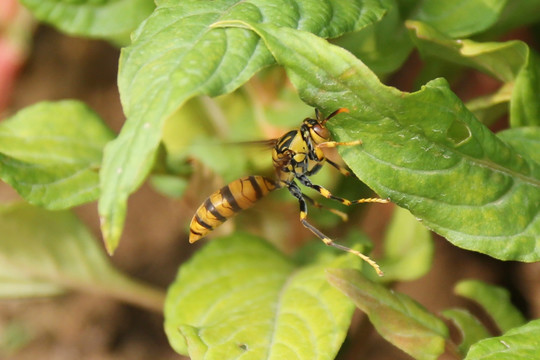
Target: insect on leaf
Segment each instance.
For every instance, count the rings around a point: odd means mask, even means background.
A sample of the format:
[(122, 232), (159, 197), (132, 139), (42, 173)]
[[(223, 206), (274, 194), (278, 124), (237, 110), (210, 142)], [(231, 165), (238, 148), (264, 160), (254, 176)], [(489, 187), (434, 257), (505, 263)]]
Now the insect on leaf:
[(531, 262), (540, 260), (540, 165), (522, 156), (478, 121), (450, 89), (446, 80), (437, 79), (428, 83), (418, 92), (408, 93), (383, 85), (369, 69), (351, 54), (309, 33), (267, 25), (226, 22), (220, 26), (238, 26), (254, 29), (263, 39), (279, 63), (283, 65), (304, 101), (328, 112), (344, 106), (351, 111), (327, 123), (337, 141), (363, 140), (362, 146), (340, 148), (340, 154), (357, 176), (379, 194), (408, 209), (427, 226), (460, 247), (481, 252), (499, 259)]
[(133, 35), (132, 45), (123, 49), (120, 62), (119, 87), (123, 108), (128, 119), (118, 138), (106, 148), (101, 180), (102, 196), (99, 203), (102, 230), (108, 251), (112, 253), (118, 244), (125, 217), (127, 197), (140, 185), (151, 168), (161, 138), (164, 121), (169, 117), (190, 98), (203, 94), (215, 96), (229, 92), (239, 87), (260, 69), (274, 63), (274, 60), (258, 36), (249, 31), (241, 29), (217, 29), (210, 26), (219, 20), (238, 19), (255, 22), (262, 21), (285, 27), (296, 27), (326, 37), (336, 37), (346, 32), (357, 30), (381, 18), (386, 10), (375, 0), (338, 1), (282, 0), (269, 2), (228, 0), (204, 1), (160, 1), (156, 10)]

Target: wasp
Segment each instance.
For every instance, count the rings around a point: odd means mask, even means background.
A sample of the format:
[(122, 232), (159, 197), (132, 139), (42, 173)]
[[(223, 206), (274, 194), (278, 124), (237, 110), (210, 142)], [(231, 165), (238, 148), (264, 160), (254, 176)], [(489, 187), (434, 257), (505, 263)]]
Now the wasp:
[[(353, 146), (362, 144), (361, 140), (343, 142), (331, 141), (330, 133), (325, 125), (327, 121), (340, 113), (349, 111), (345, 108), (339, 108), (325, 118), (319, 110), (315, 110), (316, 117), (304, 119), (299, 129), (291, 130), (279, 138), (263, 141), (267, 145), (272, 147), (272, 158), (275, 171), (275, 179), (257, 175), (244, 177), (234, 181), (213, 193), (200, 205), (191, 221), (189, 242), (192, 243), (202, 238), (239, 212), (252, 206), (260, 199), (276, 189), (285, 188), (298, 200), (300, 209), (300, 222), (327, 245), (331, 246), (356, 255), (372, 266), (378, 274), (382, 275), (380, 268), (372, 259), (360, 252), (336, 243), (307, 221), (308, 208), (307, 202), (318, 208), (324, 207), (302, 192), (296, 181), (307, 187), (312, 188), (326, 198), (335, 200), (347, 206), (362, 203), (388, 203), (388, 199), (372, 198), (350, 200), (333, 195), (330, 191), (323, 187), (312, 183), (309, 177), (319, 171), (324, 164), (328, 163), (344, 175), (349, 176), (350, 172), (345, 168), (325, 157), (322, 148), (333, 148), (339, 146)], [(346, 215), (334, 209), (328, 209), (333, 212), (346, 220)]]

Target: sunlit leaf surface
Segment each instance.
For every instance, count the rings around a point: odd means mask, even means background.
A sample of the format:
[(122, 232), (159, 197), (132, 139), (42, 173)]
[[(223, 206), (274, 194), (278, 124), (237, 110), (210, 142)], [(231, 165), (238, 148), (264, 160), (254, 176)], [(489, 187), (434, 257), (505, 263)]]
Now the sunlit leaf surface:
[(51, 209), (65, 209), (79, 204), (96, 200), (99, 194), (99, 184), (98, 173), (101, 162), (103, 148), (107, 142), (113, 139), (113, 133), (102, 121), (98, 115), (81, 102), (68, 100), (57, 102), (44, 102), (33, 105), (22, 110), (12, 117), (0, 123), (0, 177), (12, 186), (28, 202)]
[(215, 239), (198, 252), (190, 261), (181, 266), (177, 277), (168, 292), (165, 310), (165, 328), (171, 344), (177, 352), (198, 359), (333, 359), (344, 339), (352, 314), (353, 304), (326, 281), (325, 269), (329, 267), (359, 267), (359, 259), (351, 255), (328, 256), (310, 265), (298, 266), (261, 239), (251, 236), (237, 234), (230, 237)]
[(538, 350), (540, 347), (540, 320), (534, 320), (526, 324), (508, 331), (503, 336), (485, 339), (473, 345), (465, 358), (467, 360), (505, 360), (509, 359), (516, 360), (528, 360), (538, 358)]

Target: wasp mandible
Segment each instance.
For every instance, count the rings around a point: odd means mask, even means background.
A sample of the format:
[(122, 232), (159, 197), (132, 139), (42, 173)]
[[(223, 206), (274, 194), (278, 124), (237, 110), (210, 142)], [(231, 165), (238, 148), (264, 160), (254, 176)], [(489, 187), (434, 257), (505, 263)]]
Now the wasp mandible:
[[(319, 171), (325, 162), (331, 165), (344, 175), (349, 176), (350, 172), (342, 166), (326, 158), (321, 148), (332, 148), (338, 146), (352, 146), (362, 144), (361, 140), (343, 142), (331, 141), (329, 132), (325, 125), (327, 121), (340, 113), (349, 111), (345, 108), (339, 108), (325, 119), (319, 110), (315, 109), (316, 119), (308, 118), (304, 119), (299, 129), (291, 130), (279, 138), (264, 142), (272, 147), (272, 157), (276, 175), (274, 180), (261, 176), (250, 176), (241, 178), (232, 182), (212, 194), (200, 205), (191, 221), (189, 242), (192, 243), (202, 238), (240, 211), (248, 208), (271, 191), (281, 188), (287, 188), (292, 195), (299, 201), (301, 223), (327, 245), (357, 255), (373, 267), (379, 275), (383, 275), (381, 269), (372, 259), (360, 252), (336, 243), (307, 221), (307, 201), (318, 208), (323, 206), (303, 193), (295, 180), (307, 187), (314, 189), (324, 197), (335, 200), (345, 205), (364, 203), (388, 203), (388, 199), (372, 198), (350, 200), (335, 196), (330, 191), (323, 187), (312, 183), (309, 177)], [(345, 218), (345, 215), (333, 208), (329, 210)]]

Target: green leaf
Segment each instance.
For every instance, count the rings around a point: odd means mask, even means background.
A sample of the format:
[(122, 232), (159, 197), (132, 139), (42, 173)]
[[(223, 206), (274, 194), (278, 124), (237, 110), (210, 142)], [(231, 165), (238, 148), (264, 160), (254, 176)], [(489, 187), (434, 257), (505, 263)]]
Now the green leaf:
[(188, 262), (180, 268), (177, 278), (168, 291), (165, 309), (165, 327), (170, 343), (176, 351), (193, 359), (235, 359), (240, 357), (254, 359), (333, 359), (343, 342), (354, 308), (348, 299), (330, 286), (326, 281), (324, 269), (328, 267), (359, 267), (359, 262), (356, 257), (349, 255), (331, 256), (310, 265), (299, 267), (260, 238), (244, 235), (236, 235), (217, 239), (209, 243)]
[(257, 22), (261, 21), (284, 27), (297, 27), (325, 37), (336, 37), (346, 32), (357, 30), (381, 18), (385, 11), (377, 0), (347, 1), (334, 0), (322, 2), (311, 0), (248, 1), (230, 0), (202, 1), (171, 1), (159, 1), (156, 10), (133, 35), (133, 44), (122, 51), (119, 73), (119, 88), (122, 102), (127, 121), (118, 138), (106, 148), (101, 181), (102, 195), (99, 205), (103, 235), (109, 252), (113, 252), (118, 244), (125, 218), (127, 196), (140, 185), (151, 168), (161, 136), (164, 122), (190, 98), (203, 94), (215, 96), (229, 92), (242, 85), (258, 70), (273, 63), (273, 58), (258, 37), (251, 32), (241, 29), (216, 29), (211, 26), (216, 22), (233, 19)]
[(358, 271), (351, 269), (327, 269), (329, 282), (349, 297), (368, 317), (381, 336), (416, 359), (437, 359), (445, 351), (445, 341), (449, 337), (448, 330), (443, 322), (412, 299), (403, 294), (396, 293), (379, 284), (370, 281), (363, 277)]
[(386, 275), (380, 280), (385, 281), (405, 281), (417, 279), (427, 273), (431, 266), (433, 254), (433, 244), (430, 232), (406, 210), (401, 208), (396, 207), (394, 214), (384, 239), (384, 255), (378, 262)]
[(497, 136), (514, 147), (516, 151), (525, 156), (538, 163), (540, 163), (540, 128), (536, 127), (521, 127), (519, 128), (509, 129), (498, 133)]
[(494, 42), (478, 42), (466, 39), (455, 40), (451, 38), (431, 27), (428, 24), (416, 21), (407, 21), (406, 25), (409, 29), (416, 45), (420, 51), (425, 56), (431, 56), (439, 58), (465, 66), (471, 67), (483, 72), (496, 78), (503, 82), (511, 82), (515, 80), (526, 61), (529, 51), (528, 45), (520, 41)]
[(152, 0), (76, 0), (21, 0), (22, 4), (26, 6), (39, 20), (46, 22), (69, 34), (74, 35), (117, 40), (128, 40), (128, 35), (151, 13), (155, 6)]
[(226, 146), (221, 142), (216, 141), (211, 138), (200, 138), (193, 143), (189, 150), (190, 155), (195, 158), (196, 158), (216, 173), (221, 175), (225, 180), (226, 182), (230, 182), (238, 178), (242, 175), (248, 173), (247, 163), (242, 159), (246, 157), (246, 150), (240, 146)]
[(381, 2), (387, 11), (384, 17), (379, 21), (375, 22), (356, 32), (346, 34), (339, 38), (333, 41), (333, 43), (347, 49), (360, 59), (373, 71), (379, 75), (385, 75), (395, 71), (403, 64), (413, 49), (413, 44), (406, 28), (400, 15), (399, 8), (396, 0), (382, 0)]
[(132, 280), (114, 269), (92, 235), (80, 221), (69, 211), (61, 211), (51, 212), (22, 203), (0, 206), (0, 232), (2, 236), (0, 243), (0, 298), (29, 297), (51, 295), (68, 290), (90, 291), (95, 294), (103, 294), (126, 300), (158, 311), (162, 304), (162, 296), (160, 292)]
[(486, 126), (490, 126), (498, 120), (508, 112), (508, 104), (511, 99), (514, 83), (507, 83), (494, 93), (488, 95), (475, 98), (466, 103), (467, 108), (473, 113), (476, 118)]
[(471, 345), (485, 338), (490, 337), (490, 334), (481, 322), (476, 317), (466, 310), (460, 309), (447, 309), (442, 312), (443, 316), (451, 320), (461, 333), (461, 341), (459, 346), (459, 350), (462, 355), (466, 355)]
[(304, 101), (328, 113), (340, 107), (349, 108), (350, 114), (341, 114), (327, 124), (337, 141), (363, 140), (363, 146), (340, 148), (340, 154), (357, 176), (384, 198), (388, 197), (397, 204), (408, 209), (428, 227), (445, 237), (457, 246), (485, 253), (500, 259), (527, 261), (540, 261), (540, 166), (525, 159), (476, 120), (442, 79), (434, 80), (415, 93), (404, 93), (380, 83), (373, 73), (351, 54), (309, 33), (266, 25), (228, 23), (223, 25), (251, 27), (263, 38), (278, 62), (286, 67), (290, 78)]
[(521, 325), (525, 324), (525, 319), (519, 310), (514, 307), (510, 300), (510, 295), (509, 291), (503, 288), (487, 284), (477, 280), (465, 280), (458, 283), (455, 288), (455, 293), (479, 303), (493, 319), (501, 331), (504, 332)]
[(538, 358), (538, 351), (540, 348), (540, 320), (537, 319), (517, 328), (510, 330), (502, 336), (483, 340), (473, 345), (467, 355), (466, 360), (505, 360), (509, 359), (516, 360), (526, 360)]
[(500, 14), (500, 16), (497, 22), (489, 32), (492, 37), (496, 37), (499, 34), (505, 34), (510, 30), (515, 28), (524, 27), (527, 25), (536, 23), (540, 18), (540, 0), (512, 0), (506, 2), (506, 5)]
[(17, 353), (34, 340), (35, 335), (29, 325), (24, 320), (16, 319), (4, 320), (3, 328), (0, 333), (1, 334), (0, 341), (0, 355), (4, 358), (13, 358)]
[(475, 68), (508, 84), (501, 91), (507, 97), (510, 89), (510, 122), (513, 127), (535, 125), (540, 124), (540, 64), (536, 56), (530, 50), (527, 44), (521, 41), (509, 41), (500, 43), (494, 42), (477, 42), (470, 40), (453, 40), (424, 23), (411, 21), (407, 21), (406, 26), (411, 30), (414, 40), (423, 55), (441, 58), (458, 64)]
[(510, 123), (512, 127), (529, 126), (540, 126), (540, 63), (537, 56), (527, 48), (527, 57), (525, 63), (515, 80), (515, 85), (510, 105)]
[(180, 198), (184, 193), (188, 185), (188, 180), (184, 178), (178, 176), (168, 175), (153, 175), (150, 179), (151, 185), (158, 191), (164, 195), (174, 198)]
[(453, 38), (466, 37), (489, 29), (498, 19), (503, 9), (506, 4), (507, 0), (460, 0), (454, 1), (424, 0), (418, 8), (413, 18), (427, 23), (448, 36)]
[(0, 177), (14, 188), (28, 202), (51, 209), (63, 209), (98, 199), (99, 191), (98, 170), (100, 166), (103, 146), (114, 137), (110, 129), (103, 123), (99, 116), (85, 105), (77, 101), (68, 100), (57, 102), (42, 102), (26, 108), (0, 124)]

